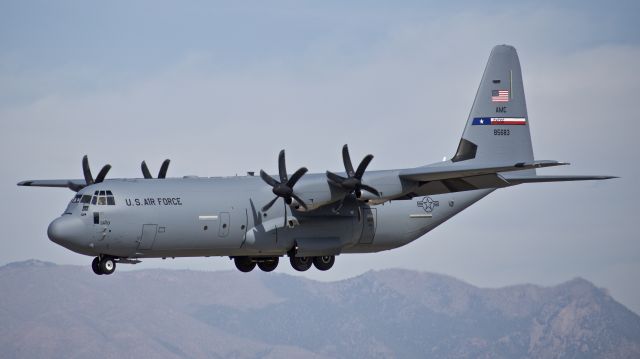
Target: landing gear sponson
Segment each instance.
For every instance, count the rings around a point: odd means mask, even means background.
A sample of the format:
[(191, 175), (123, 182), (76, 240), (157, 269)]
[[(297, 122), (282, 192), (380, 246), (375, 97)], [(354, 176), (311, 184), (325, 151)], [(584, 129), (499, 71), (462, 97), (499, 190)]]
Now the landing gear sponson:
[[(270, 272), (276, 269), (279, 263), (279, 257), (253, 257), (241, 256), (239, 257), (231, 257), (234, 261), (236, 268), (242, 272), (251, 272), (256, 266), (265, 272)], [(335, 262), (335, 256), (331, 255), (329, 256), (307, 257), (297, 257), (293, 256), (289, 257), (291, 266), (296, 270), (302, 272), (307, 270), (313, 265), (319, 270), (324, 271), (329, 270)], [(128, 263), (135, 263), (140, 261), (127, 260), (126, 258), (117, 258), (106, 256), (98, 256), (93, 259), (91, 266), (94, 273), (98, 275), (110, 275), (115, 271), (117, 261)]]

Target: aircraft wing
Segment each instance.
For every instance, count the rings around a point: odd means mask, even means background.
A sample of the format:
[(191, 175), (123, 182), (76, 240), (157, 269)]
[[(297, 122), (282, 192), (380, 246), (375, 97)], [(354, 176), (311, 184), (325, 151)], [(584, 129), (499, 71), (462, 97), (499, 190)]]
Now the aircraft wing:
[(74, 191), (78, 191), (86, 186), (86, 182), (85, 179), (56, 179), (52, 180), (30, 180), (22, 181), (17, 184), (19, 186), (47, 187), (69, 188)]
[(565, 165), (569, 163), (546, 160), (536, 161), (528, 163), (523, 162), (512, 164), (501, 164), (480, 166), (475, 165), (437, 166), (427, 166), (404, 170), (400, 171), (399, 175), (402, 179), (421, 182), (427, 182), (456, 179), (501, 173), (506, 172)]

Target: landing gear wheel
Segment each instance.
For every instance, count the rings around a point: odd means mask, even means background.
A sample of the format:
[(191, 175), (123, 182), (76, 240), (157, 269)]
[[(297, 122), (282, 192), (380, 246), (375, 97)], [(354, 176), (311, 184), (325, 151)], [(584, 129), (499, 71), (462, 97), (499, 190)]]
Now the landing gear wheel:
[(292, 256), (290, 259), (291, 266), (296, 270), (301, 272), (307, 270), (311, 267), (312, 263), (312, 258), (310, 257), (299, 257)]
[(91, 266), (93, 271), (96, 275), (101, 275), (103, 274), (100, 269), (100, 261), (98, 257), (95, 257), (92, 262)]
[(274, 257), (266, 261), (260, 262), (257, 264), (260, 269), (265, 272), (270, 272), (274, 270), (275, 270), (278, 265), (279, 261), (279, 257)]
[(115, 271), (116, 267), (116, 263), (114, 259), (112, 258), (106, 257), (101, 260), (100, 260), (98, 265), (99, 269), (102, 274), (109, 275), (113, 273)]
[(234, 261), (236, 268), (242, 272), (250, 272), (255, 268), (256, 264), (256, 263), (252, 261), (249, 257), (236, 257), (235, 256)]
[(335, 261), (335, 256), (331, 255), (332, 256), (326, 256), (314, 257), (313, 259), (313, 263), (315, 267), (319, 270), (324, 271), (328, 270), (334, 265)]

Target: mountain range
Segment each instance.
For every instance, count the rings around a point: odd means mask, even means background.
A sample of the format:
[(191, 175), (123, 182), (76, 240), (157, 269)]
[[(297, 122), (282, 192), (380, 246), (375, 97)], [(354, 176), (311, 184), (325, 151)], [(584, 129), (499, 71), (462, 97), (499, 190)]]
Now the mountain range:
[(604, 290), (579, 277), (549, 288), (527, 284), (498, 288), (479, 288), (445, 275), (394, 269), (368, 272), (356, 277), (334, 282), (320, 282), (300, 277), (276, 273), (220, 271), (159, 270), (119, 271), (110, 276), (95, 276), (88, 267), (60, 265), (36, 260), (30, 260), (0, 266), (0, 357), (48, 358), (123, 357), (184, 358), (583, 358), (640, 358), (640, 317), (616, 301)]

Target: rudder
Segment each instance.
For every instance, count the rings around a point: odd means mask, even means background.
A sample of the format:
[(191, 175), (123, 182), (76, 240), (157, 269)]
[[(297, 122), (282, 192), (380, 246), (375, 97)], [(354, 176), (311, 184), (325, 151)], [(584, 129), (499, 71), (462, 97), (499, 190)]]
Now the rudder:
[(493, 48), (490, 55), (458, 148), (451, 162), (468, 161), (477, 161), (489, 164), (504, 163), (532, 162), (534, 157), (532, 147), (521, 70), (517, 53), (514, 47), (506, 45), (498, 45)]

